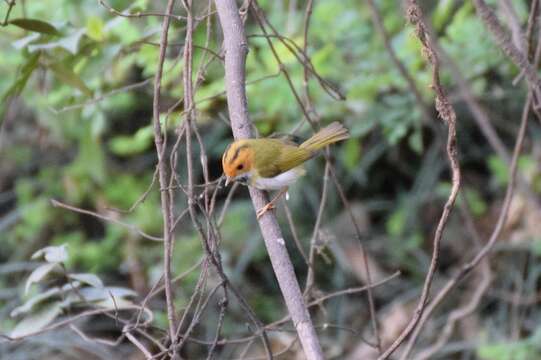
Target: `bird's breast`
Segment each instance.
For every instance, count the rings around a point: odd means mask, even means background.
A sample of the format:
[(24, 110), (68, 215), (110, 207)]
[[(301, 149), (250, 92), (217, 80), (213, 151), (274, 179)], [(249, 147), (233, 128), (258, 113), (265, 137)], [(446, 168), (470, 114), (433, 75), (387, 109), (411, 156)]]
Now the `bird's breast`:
[(278, 190), (289, 186), (294, 183), (297, 179), (305, 174), (305, 169), (301, 166), (289, 170), (282, 173), (276, 176), (272, 177), (268, 177), (252, 176), (251, 182), (253, 187), (264, 190)]

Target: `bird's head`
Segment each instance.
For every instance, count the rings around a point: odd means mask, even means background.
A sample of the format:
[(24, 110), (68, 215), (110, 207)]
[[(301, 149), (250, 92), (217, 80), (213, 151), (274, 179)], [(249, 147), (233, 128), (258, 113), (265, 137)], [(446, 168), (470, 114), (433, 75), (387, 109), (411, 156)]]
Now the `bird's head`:
[(233, 181), (238, 181), (246, 185), (253, 170), (255, 150), (252, 145), (243, 140), (239, 140), (229, 145), (224, 152), (222, 159), (222, 165), (224, 173), (226, 177), (226, 185)]

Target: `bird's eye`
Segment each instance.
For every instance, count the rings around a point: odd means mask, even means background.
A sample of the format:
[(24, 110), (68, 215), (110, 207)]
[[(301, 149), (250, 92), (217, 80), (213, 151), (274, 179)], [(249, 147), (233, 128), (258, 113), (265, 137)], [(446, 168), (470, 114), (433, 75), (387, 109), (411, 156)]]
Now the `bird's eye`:
[(244, 166), (242, 165), (244, 164), (240, 164), (237, 166), (237, 170), (242, 170)]

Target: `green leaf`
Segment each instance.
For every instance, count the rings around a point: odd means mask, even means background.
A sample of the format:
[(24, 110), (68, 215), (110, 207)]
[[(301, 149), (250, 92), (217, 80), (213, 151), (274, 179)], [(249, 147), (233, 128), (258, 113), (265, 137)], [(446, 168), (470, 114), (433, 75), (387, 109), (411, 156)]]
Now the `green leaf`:
[(358, 167), (361, 156), (361, 145), (359, 140), (355, 138), (351, 138), (346, 141), (343, 147), (342, 153), (342, 157), (345, 165), (348, 170), (353, 171)]
[(86, 26), (86, 33), (88, 37), (98, 42), (103, 40), (104, 38), (104, 24), (102, 20), (98, 17), (92, 16), (87, 19)]
[(452, 0), (440, 0), (434, 12), (433, 17), (433, 25), (435, 29), (440, 30), (446, 22), (450, 19), (455, 2)]
[(26, 30), (44, 34), (53, 35), (60, 35), (56, 28), (52, 25), (46, 22), (35, 19), (19, 18), (17, 19), (13, 19), (8, 22), (9, 24), (17, 26)]
[(25, 87), (30, 77), (34, 70), (37, 66), (39, 61), (40, 53), (38, 52), (29, 57), (26, 62), (23, 66), (21, 70), (20, 75), (12, 85), (7, 90), (2, 97), (2, 101), (4, 101), (8, 98), (12, 96), (16, 96), (20, 94)]
[(153, 140), (153, 129), (151, 125), (138, 129), (136, 133), (132, 136), (118, 136), (114, 138), (109, 142), (109, 146), (112, 152), (117, 155), (121, 155), (125, 156), (137, 154), (142, 152), (146, 150), (151, 144)]
[(386, 230), (389, 235), (394, 236), (400, 236), (403, 232), (406, 226), (407, 214), (405, 207), (400, 207), (392, 213), (386, 222)]
[(536, 352), (531, 345), (526, 341), (516, 341), (518, 342), (498, 343), (481, 345), (476, 352), (480, 359), (487, 360), (529, 360), (538, 359), (539, 357), (535, 354)]
[(411, 149), (418, 154), (421, 155), (421, 154), (423, 150), (423, 144), (422, 133), (420, 129), (416, 129), (408, 138), (408, 143)]
[(508, 181), (508, 173), (509, 169), (507, 165), (503, 160), (496, 156), (490, 156), (488, 160), (488, 167), (491, 171), (492, 175), (500, 186), (505, 186)]
[(97, 276), (95, 274), (87, 273), (78, 273), (74, 274), (68, 274), (71, 279), (77, 280), (81, 282), (89, 285), (96, 288), (103, 288), (103, 283), (101, 279)]
[(372, 131), (376, 127), (377, 123), (377, 122), (376, 118), (372, 117), (368, 117), (354, 122), (351, 126), (350, 132), (352, 138), (357, 137), (363, 137)]
[(477, 190), (468, 187), (465, 191), (465, 196), (468, 204), (474, 216), (478, 217), (486, 213), (487, 209), (487, 205)]
[(25, 294), (27, 294), (32, 284), (37, 283), (44, 279), (49, 273), (57, 268), (58, 264), (56, 263), (48, 263), (41, 265), (35, 269), (34, 270), (30, 275), (27, 280), (25, 286)]
[(10, 337), (15, 338), (26, 336), (36, 332), (44, 328), (48, 325), (61, 313), (62, 307), (59, 302), (55, 302), (43, 308), (38, 312), (27, 317), (17, 324), (10, 334)]
[(60, 63), (53, 63), (47, 65), (53, 72), (57, 78), (68, 85), (78, 89), (85, 94), (92, 97), (92, 92), (86, 85), (80, 77), (72, 71), (69, 67), (64, 64)]

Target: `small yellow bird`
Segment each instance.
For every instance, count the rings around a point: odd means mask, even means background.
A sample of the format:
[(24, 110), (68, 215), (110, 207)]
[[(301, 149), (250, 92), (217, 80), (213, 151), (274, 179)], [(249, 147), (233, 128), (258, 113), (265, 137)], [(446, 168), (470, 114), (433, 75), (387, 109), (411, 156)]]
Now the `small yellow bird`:
[(349, 138), (349, 131), (338, 122), (334, 122), (319, 131), (303, 143), (298, 145), (284, 139), (268, 138), (238, 140), (230, 144), (226, 149), (222, 158), (223, 171), (226, 176), (226, 185), (233, 181), (264, 190), (275, 190), (282, 189), (279, 195), (257, 213), (258, 218), (264, 214), (278, 197), (286, 191), (282, 190), (293, 183), (306, 173), (302, 164), (318, 154), (318, 151), (326, 146)]

